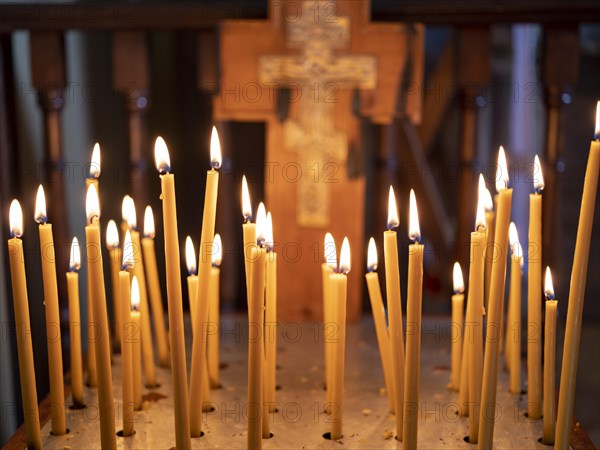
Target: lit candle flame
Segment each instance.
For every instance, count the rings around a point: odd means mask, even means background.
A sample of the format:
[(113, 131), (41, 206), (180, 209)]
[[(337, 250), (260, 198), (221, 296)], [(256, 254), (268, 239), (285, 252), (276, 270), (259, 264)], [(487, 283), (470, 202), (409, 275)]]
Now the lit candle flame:
[(152, 207), (148, 205), (145, 210), (144, 217), (143, 233), (144, 237), (153, 239), (155, 236), (155, 225), (153, 212)]
[(81, 266), (81, 258), (80, 249), (77, 237), (74, 237), (72, 241), (70, 252), (69, 270), (74, 272), (79, 270)]
[(506, 158), (504, 147), (500, 145), (498, 156), (498, 161), (496, 171), (496, 179), (495, 183), (496, 185), (496, 189), (498, 192), (504, 189), (508, 188), (509, 177)]
[(100, 211), (98, 194), (96, 188), (94, 184), (90, 184), (86, 196), (86, 214), (88, 222), (92, 223), (94, 219), (100, 219)]
[(349, 242), (347, 237), (344, 237), (340, 253), (340, 259), (339, 272), (346, 275), (350, 272), (351, 264), (351, 259)]
[(266, 210), (264, 204), (261, 202), (258, 207), (256, 221), (256, 232), (257, 244), (262, 247), (265, 241), (266, 237)]
[(131, 310), (136, 312), (139, 311), (140, 303), (140, 296), (139, 285), (138, 281), (137, 276), (133, 276), (132, 280), (131, 291)]
[(245, 175), (244, 174), (242, 181), (242, 195), (241, 193), (242, 201), (242, 212), (245, 222), (252, 222), (252, 210), (250, 197), (249, 190), (247, 182)]
[(516, 226), (514, 222), (510, 222), (509, 227), (509, 242), (511, 249), (511, 254), (516, 257), (521, 258), (521, 266), (523, 263), (522, 258), (523, 254), (521, 245), (520, 245), (518, 233)]
[(119, 235), (118, 231), (117, 226), (114, 220), (109, 220), (106, 231), (106, 242), (107, 248), (112, 249), (119, 247)]
[(600, 100), (598, 101), (597, 102), (596, 115), (595, 130), (595, 134), (594, 136), (595, 140), (600, 140)]
[(34, 218), (37, 223), (42, 224), (46, 223), (47, 221), (46, 201), (43, 186), (40, 184), (37, 191), (35, 206), (35, 211)]
[(419, 221), (418, 212), (415, 194), (412, 188), (410, 192), (409, 207), (409, 238), (414, 242), (419, 244), (421, 237)]
[(195, 275), (197, 270), (197, 265), (195, 251), (193, 242), (190, 236), (187, 236), (185, 246), (185, 251), (187, 267), (189, 275)]
[(127, 230), (125, 234), (123, 248), (122, 269), (127, 270), (133, 268), (134, 264), (134, 256), (135, 250), (131, 238), (130, 230)]
[(10, 233), (11, 237), (21, 238), (23, 232), (23, 218), (22, 209), (20, 204), (17, 199), (13, 199), (10, 206), (9, 211), (9, 219)]
[(135, 203), (132, 197), (127, 195), (123, 197), (122, 208), (122, 213), (127, 224), (130, 230), (137, 230), (137, 220)]
[(215, 126), (212, 127), (210, 146), (210, 151), (211, 167), (214, 169), (218, 169), (221, 165), (221, 148), (217, 130)]
[(101, 167), (100, 148), (99, 143), (95, 143), (92, 153), (90, 165), (89, 170), (89, 174), (88, 178), (96, 179), (100, 176), (101, 172)]
[(333, 237), (331, 233), (327, 232), (324, 239), (324, 260), (331, 270), (335, 271), (337, 267), (337, 251), (335, 242)]
[(127, 222), (127, 220), (129, 204), (132, 200), (132, 199), (129, 195), (125, 195), (122, 200), (121, 214), (122, 220), (123, 222)]
[(545, 277), (545, 283), (544, 292), (547, 299), (548, 300), (553, 300), (556, 298), (555, 297), (552, 278), (550, 268), (548, 267), (546, 268)]
[(539, 194), (543, 190), (545, 186), (541, 164), (537, 154), (534, 157), (533, 175), (534, 183), (534, 188), (535, 192)]
[(388, 201), (388, 211), (387, 230), (391, 230), (399, 226), (399, 218), (397, 204), (393, 188), (394, 187), (390, 186)]
[(459, 262), (455, 262), (453, 268), (453, 290), (455, 294), (460, 294), (464, 292), (465, 288), (463, 275), (461, 267)]
[(478, 197), (476, 215), (476, 219), (475, 230), (486, 229), (485, 209), (486, 195), (486, 191), (489, 193), (486, 188), (484, 179), (482, 174), (480, 174), (479, 178), (478, 193)]
[(374, 238), (371, 237), (368, 244), (367, 261), (367, 268), (368, 272), (373, 272), (377, 270), (378, 263), (378, 259), (377, 250)]
[(222, 240), (218, 232), (214, 237), (213, 246), (212, 259), (212, 263), (213, 267), (218, 267), (221, 265), (223, 253), (223, 247)]
[(266, 224), (265, 233), (265, 245), (267, 249), (268, 253), (274, 250), (273, 226), (271, 212), (269, 211), (267, 214), (266, 219), (265, 226)]
[(484, 207), (486, 212), (490, 212), (494, 210), (494, 204), (493, 199), (491, 193), (487, 187), (486, 186), (484, 193)]
[(156, 138), (154, 150), (155, 162), (156, 167), (160, 174), (170, 173), (171, 167), (169, 152), (166, 143), (163, 138), (159, 136)]

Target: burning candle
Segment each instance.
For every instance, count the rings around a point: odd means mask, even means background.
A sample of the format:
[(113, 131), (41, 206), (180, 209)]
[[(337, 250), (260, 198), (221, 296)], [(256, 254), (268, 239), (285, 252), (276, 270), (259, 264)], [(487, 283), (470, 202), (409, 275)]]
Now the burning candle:
[(185, 254), (188, 273), (187, 282), (189, 302), (190, 313), (192, 333), (195, 334), (195, 323), (193, 319), (196, 315), (196, 297), (198, 284), (197, 269), (197, 262), (193, 242), (190, 236), (187, 236), (185, 243)]
[(340, 253), (340, 261), (338, 270), (330, 275), (333, 302), (335, 303), (335, 322), (337, 326), (337, 334), (338, 338), (334, 351), (333, 371), (332, 375), (333, 391), (333, 407), (331, 411), (331, 429), (330, 436), (331, 440), (340, 440), (343, 436), (342, 432), (343, 410), (343, 398), (345, 363), (346, 312), (347, 292), (347, 275), (350, 271), (351, 258), (348, 238), (344, 237)]
[(277, 339), (277, 254), (274, 250), (274, 242), (272, 216), (268, 211), (266, 223), (266, 233), (265, 246), (267, 250), (266, 261), (266, 279), (265, 302), (265, 329), (264, 333), (265, 343), (265, 392), (264, 394), (265, 402), (268, 406), (268, 412), (275, 412), (276, 400), (276, 373)]
[(544, 381), (543, 420), (543, 435), (542, 442), (546, 445), (553, 445), (555, 441), (556, 417), (555, 386), (556, 331), (557, 301), (555, 298), (550, 268), (547, 266), (545, 277), (545, 286), (544, 290), (546, 299), (545, 305), (546, 307), (544, 345)]
[(23, 231), (23, 216), (20, 204), (16, 199), (11, 202), (9, 211), (10, 233), (11, 237), (8, 241), (8, 250), (13, 298), (14, 312), (16, 328), (16, 338), (18, 354), (21, 395), (24, 414), (25, 429), (27, 448), (42, 450), (34, 365), (27, 288), (23, 246), (21, 238)]
[(335, 307), (332, 296), (332, 290), (330, 276), (337, 268), (337, 251), (335, 242), (333, 237), (329, 232), (325, 234), (324, 243), (324, 262), (322, 266), (323, 297), (324, 319), (324, 341), (325, 371), (325, 377), (326, 399), (325, 411), (328, 415), (334, 406), (333, 403), (333, 383), (331, 378), (333, 371), (333, 354), (335, 347), (337, 329), (334, 321), (335, 311)]
[(202, 432), (202, 410), (196, 406), (203, 404), (202, 395), (202, 383), (207, 384), (207, 370), (203, 369), (207, 362), (206, 353), (207, 344), (206, 333), (206, 324), (208, 320), (209, 301), (212, 260), (210, 253), (213, 245), (216, 213), (219, 174), (217, 170), (221, 164), (221, 150), (217, 130), (213, 125), (210, 146), (211, 168), (207, 173), (205, 196), (200, 244), (198, 272), (197, 306), (196, 315), (192, 319), (196, 324), (196, 332), (193, 339), (190, 384), (190, 428), (192, 437), (200, 437)]
[(140, 310), (142, 361), (146, 388), (150, 388), (158, 386), (156, 379), (156, 374), (154, 358), (154, 351), (150, 321), (150, 315), (144, 268), (144, 263), (140, 238), (140, 234), (137, 230), (137, 215), (134, 201), (130, 198), (126, 203), (125, 212), (134, 252), (135, 263), (130, 270), (131, 275), (137, 277), (140, 291)]
[(520, 365), (521, 349), (521, 285), (522, 277), (521, 273), (523, 264), (523, 254), (515, 224), (512, 221), (509, 226), (509, 242), (511, 250), (511, 269), (507, 328), (507, 336), (506, 340), (505, 351), (508, 355), (510, 379), (509, 386), (509, 391), (514, 394), (520, 394), (521, 390), (521, 369)]
[(544, 188), (544, 182), (541, 165), (538, 156), (535, 154), (533, 169), (534, 191), (529, 197), (530, 205), (528, 256), (527, 262), (528, 266), (527, 315), (528, 316), (527, 333), (528, 414), (529, 419), (538, 419), (542, 417), (542, 294), (542, 199), (541, 193)]
[(377, 270), (378, 262), (378, 258), (377, 251), (374, 239), (370, 238), (368, 246), (367, 259), (367, 272), (365, 276), (374, 320), (379, 351), (384, 374), (384, 379), (388, 400), (389, 410), (392, 415), (395, 411), (393, 383), (391, 362), (390, 343), (386, 317)]
[(106, 302), (99, 222), (100, 212), (98, 195), (95, 187), (92, 183), (88, 189), (86, 199), (87, 224), (85, 228), (86, 236), (88, 275), (90, 280), (89, 284), (94, 321), (99, 330), (99, 335), (95, 343), (96, 351), (96, 364), (98, 380), (98, 403), (100, 418), (101, 440), (102, 448), (111, 449), (116, 449), (115, 420), (114, 401), (112, 387), (112, 372), (110, 360), (110, 346)]
[(397, 205), (393, 189), (390, 185), (388, 204), (388, 212), (387, 229), (384, 233), (384, 256), (386, 280), (386, 293), (388, 305), (388, 313), (390, 344), (392, 359), (392, 375), (394, 383), (396, 431), (397, 439), (401, 441), (403, 429), (404, 381), (404, 351), (402, 317), (397, 239), (397, 235), (394, 230), (399, 224)]
[[(137, 386), (140, 395), (139, 402), (141, 407), (141, 370), (139, 380), (135, 379), (134, 372), (134, 363), (141, 364), (140, 360), (134, 361), (133, 345), (139, 345), (139, 334), (131, 317), (133, 307), (139, 309), (139, 289), (137, 278), (134, 277), (135, 297), (132, 293), (129, 271), (134, 264), (134, 254), (128, 229), (125, 238), (125, 243), (122, 261), (122, 269), (118, 274), (118, 284), (120, 302), (118, 309), (122, 326), (121, 341), (121, 366), (123, 414), (123, 429), (122, 433), (124, 437), (131, 436), (135, 433), (135, 415), (136, 403), (134, 391)], [(116, 223), (114, 230), (116, 232)]]
[(83, 378), (82, 353), (81, 346), (81, 328), (80, 309), (79, 286), (79, 276), (78, 271), (81, 265), (81, 260), (79, 244), (75, 236), (72, 242), (70, 254), (69, 270), (66, 274), (68, 299), (70, 340), (70, 361), (71, 383), (71, 391), (73, 402), (73, 407), (77, 409), (84, 407)]
[(455, 262), (453, 269), (453, 295), (451, 300), (452, 306), (452, 328), (451, 359), (451, 368), (450, 387), (456, 390), (460, 387), (462, 355), (463, 337), (464, 294), (464, 281), (461, 267), (459, 263)]
[(467, 344), (463, 349), (463, 359), (468, 358), (468, 368), (467, 373), (463, 373), (461, 378), (468, 378), (468, 391), (469, 405), (468, 409), (469, 423), (469, 443), (474, 444), (478, 443), (479, 429), (479, 410), (481, 393), (483, 362), (483, 340), (482, 327), (484, 292), (486, 229), (487, 218), (485, 216), (486, 189), (484, 179), (480, 174), (479, 184), (475, 231), (471, 233), (469, 278), (469, 291), (467, 303), (467, 325), (463, 338)]
[(244, 258), (246, 282), (247, 296), (249, 298), (251, 274), (249, 273), (251, 267), (250, 260), (250, 249), (256, 245), (256, 224), (252, 223), (252, 210), (250, 196), (247, 182), (245, 174), (242, 179), (242, 191), (241, 195), (242, 201), (242, 214), (245, 222), (242, 225), (243, 230)]
[(120, 341), (121, 324), (120, 315), (121, 307), (119, 273), (121, 269), (122, 251), (119, 244), (119, 234), (114, 220), (110, 220), (107, 226), (106, 233), (106, 244), (109, 254), (110, 261), (112, 290), (114, 335), (117, 343), (121, 342)]
[(484, 297), (483, 301), (484, 311), (488, 307), (489, 297), (489, 291), (494, 248), (495, 221), (494, 202), (490, 192), (485, 185), (485, 181), (480, 173), (480, 183), (484, 184), (483, 198), (485, 213), (485, 219), (486, 225), (485, 229), (486, 237), (484, 268)]
[[(142, 361), (141, 338), (139, 307), (139, 298), (138, 301), (138, 315), (134, 318), (131, 317), (131, 294), (121, 298), (122, 302), (121, 308), (123, 319), (122, 321), (124, 329), (122, 331), (128, 335), (121, 337), (127, 337), (131, 344), (132, 378), (133, 382), (132, 395), (135, 410), (141, 410), (143, 405), (142, 394)], [(131, 274), (135, 259), (135, 249), (132, 243), (130, 231), (126, 230), (124, 238), (122, 270), (120, 276), (120, 283), (127, 283), (127, 288), (130, 292)], [(126, 358), (123, 354), (121, 358)]]
[(500, 340), (502, 325), (502, 315), (504, 300), (505, 277), (508, 246), (508, 230), (510, 218), (512, 195), (512, 189), (508, 188), (508, 171), (504, 149), (500, 146), (496, 178), (496, 188), (498, 192), (498, 202), (495, 226), (494, 248), (498, 250), (498, 254), (494, 254), (490, 284), (490, 294), (487, 312), (487, 328), (480, 415), (478, 449), (482, 450), (492, 448), (495, 419), (497, 382)]
[(416, 200), (414, 192), (411, 188), (410, 195), (409, 238), (414, 242), (409, 247), (407, 299), (406, 348), (406, 369), (404, 391), (404, 415), (403, 448), (416, 449), (417, 445), (418, 424), (420, 413), (419, 403), (421, 328), (422, 302), (423, 266), (424, 245), (420, 244), (421, 237)]
[(169, 359), (167, 332), (165, 324), (165, 320), (159, 278), (154, 241), (155, 235), (155, 225), (153, 212), (151, 206), (145, 208), (142, 243), (144, 264), (146, 272), (149, 295), (156, 337), (158, 356), (161, 367), (167, 367)]
[(169, 327), (171, 358), (171, 368), (173, 388), (176, 442), (176, 449), (191, 449), (187, 375), (185, 349), (180, 272), (179, 247), (174, 177), (171, 173), (169, 153), (165, 141), (159, 136), (155, 143), (155, 162), (161, 178), (161, 197), (163, 204), (163, 226), (165, 238), (165, 262), (167, 281), (167, 288)]
[(262, 449), (263, 423), (262, 405), (263, 399), (263, 378), (264, 356), (264, 346), (262, 333), (264, 328), (264, 302), (266, 249), (264, 245), (265, 236), (266, 216), (264, 206), (261, 202), (257, 212), (256, 235), (258, 245), (251, 247), (250, 256), (250, 266), (249, 271), (251, 275), (248, 311), (248, 324), (249, 328), (248, 335), (248, 411), (247, 415), (248, 427), (248, 435), (247, 448), (252, 449)]
[[(187, 282), (188, 288), (188, 297), (190, 308), (190, 315), (192, 332), (192, 336), (195, 336), (196, 330), (196, 325), (193, 319), (197, 312), (197, 300), (198, 278), (196, 274), (196, 257), (193, 242), (190, 236), (187, 235), (185, 249), (186, 261), (188, 272)], [(204, 412), (210, 411), (210, 387), (208, 369), (208, 359), (205, 359), (202, 370), (203, 370), (203, 379), (201, 387), (202, 391), (202, 408)]]
[(208, 334), (208, 368), (210, 387), (215, 388), (220, 388), (219, 360), (220, 318), (220, 266), (222, 261), (223, 249), (222, 241), (219, 234), (215, 234), (212, 256), (211, 283), (209, 313), (209, 323), (212, 331)]
[(595, 140), (591, 143), (585, 177), (577, 236), (570, 285), (562, 366), (561, 372), (555, 448), (568, 448), (572, 425), (575, 394), (576, 377), (583, 308), (584, 303), (587, 269), (596, 197), (600, 159), (600, 100), (597, 104), (596, 115)]
[(37, 192), (34, 218), (39, 225), (40, 248), (46, 321), (46, 336), (48, 352), (48, 365), (50, 385), (50, 401), (52, 406), (50, 415), (53, 435), (62, 435), (66, 433), (66, 421), (64, 405), (64, 388), (60, 320), (56, 271), (56, 262), (52, 229), (52, 225), (48, 222), (45, 197), (42, 185), (40, 185)]
[[(87, 281), (88, 320), (87, 337), (88, 341), (87, 362), (87, 368), (88, 376), (87, 383), (89, 387), (97, 387), (97, 372), (96, 365), (95, 346), (98, 335), (97, 327), (93, 319), (93, 308), (91, 307), (90, 278), (88, 273)], [(90, 185), (94, 185), (99, 195), (99, 177), (101, 173), (101, 169), (100, 148), (97, 142), (93, 148), (88, 174), (86, 178), (86, 192)]]

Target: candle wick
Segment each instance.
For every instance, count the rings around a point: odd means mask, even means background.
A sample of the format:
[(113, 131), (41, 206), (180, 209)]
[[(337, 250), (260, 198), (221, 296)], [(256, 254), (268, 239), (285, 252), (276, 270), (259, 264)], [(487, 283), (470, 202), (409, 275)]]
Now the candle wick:
[(210, 162), (211, 170), (215, 170), (220, 168), (221, 164), (217, 161), (212, 161)]
[(49, 219), (45, 216), (41, 215), (37, 217), (36, 218), (36, 222), (41, 225), (46, 224), (48, 220)]

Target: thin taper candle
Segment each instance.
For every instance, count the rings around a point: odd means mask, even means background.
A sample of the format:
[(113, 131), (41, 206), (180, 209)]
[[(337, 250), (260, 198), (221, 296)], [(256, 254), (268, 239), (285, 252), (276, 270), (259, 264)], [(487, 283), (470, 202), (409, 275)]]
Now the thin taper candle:
[(407, 295), (406, 348), (404, 398), (403, 449), (416, 449), (418, 440), (418, 428), (420, 413), (419, 397), (420, 381), (421, 328), (422, 310), (423, 268), (424, 245), (420, 243), (420, 231), (416, 200), (414, 192), (411, 188), (410, 195), (409, 237), (414, 243), (409, 246), (408, 278)]
[(64, 402), (64, 386), (60, 318), (54, 244), (52, 226), (48, 221), (46, 210), (46, 202), (42, 185), (38, 189), (34, 218), (39, 224), (40, 249), (45, 312), (46, 320), (46, 336), (48, 352), (48, 366), (50, 386), (50, 399), (52, 407), (50, 416), (52, 432), (55, 436), (66, 434), (66, 422)]
[(205, 374), (209, 372), (204, 368), (207, 364), (206, 351), (207, 347), (206, 326), (208, 319), (210, 284), (212, 261), (210, 253), (213, 247), (214, 234), (216, 215), (219, 174), (217, 170), (221, 165), (221, 154), (217, 131), (213, 126), (210, 145), (211, 155), (211, 168), (207, 173), (204, 207), (199, 251), (198, 278), (198, 286), (196, 298), (197, 305), (196, 316), (191, 319), (195, 321), (196, 332), (193, 339), (191, 364), (190, 387), (190, 428), (192, 437), (200, 437), (202, 432), (202, 410), (196, 406), (202, 403), (202, 383), (208, 383)]
[[(125, 269), (131, 268), (134, 263), (131, 245), (127, 250), (127, 253), (122, 261), (122, 270), (119, 271), (118, 276), (119, 283), (117, 287), (120, 291), (119, 298), (121, 303), (118, 307), (118, 312), (120, 315), (119, 323), (122, 323), (121, 338), (121, 365), (123, 416), (122, 420), (124, 437), (130, 436), (134, 434), (135, 426), (135, 413), (133, 363), (133, 348), (134, 342), (135, 326), (131, 319), (131, 312), (132, 306), (135, 302), (135, 308), (139, 309), (139, 287), (135, 286), (138, 291), (134, 300), (132, 297), (129, 272)], [(126, 237), (125, 241), (131, 238)], [(135, 282), (137, 284), (137, 278)]]
[(483, 361), (483, 336), (482, 332), (483, 306), (485, 291), (485, 257), (486, 233), (485, 229), (487, 222), (484, 211), (485, 186), (482, 175), (480, 178), (477, 211), (476, 216), (475, 231), (471, 233), (470, 252), (469, 285), (469, 300), (466, 325), (463, 339), (467, 342), (467, 351), (462, 358), (469, 358), (468, 367), (468, 372), (469, 386), (469, 415), (469, 443), (477, 444), (479, 435), (479, 411), (481, 392)]
[(555, 395), (556, 385), (555, 374), (556, 352), (556, 331), (557, 301), (555, 298), (551, 275), (549, 267), (547, 266), (545, 280), (546, 311), (545, 322), (544, 347), (544, 389), (543, 412), (543, 434), (542, 443), (546, 445), (553, 445), (555, 441), (556, 419), (556, 399)]
[(600, 158), (600, 100), (597, 104), (596, 116), (595, 140), (591, 143), (585, 177), (584, 184), (570, 284), (562, 365), (561, 372), (555, 445), (556, 449), (568, 448), (570, 438), (574, 407), (576, 379), (583, 309), (584, 304), (587, 269), (589, 255), (598, 181)]
[(393, 228), (398, 228), (399, 222), (397, 206), (393, 189), (390, 185), (388, 204), (388, 220), (387, 224), (388, 230), (384, 232), (384, 257), (386, 281), (386, 289), (389, 319), (390, 346), (392, 358), (392, 374), (394, 383), (396, 438), (402, 442), (404, 402), (404, 380), (405, 374), (403, 332), (399, 269), (397, 235)]
[(463, 340), (464, 298), (464, 282), (462, 274), (462, 270), (459, 263), (455, 262), (453, 269), (453, 289), (454, 293), (451, 300), (452, 306), (451, 312), (452, 318), (451, 369), (450, 388), (457, 390), (460, 386), (461, 378), (461, 363), (463, 358), (462, 354)]
[(17, 200), (12, 200), (9, 216), (11, 237), (8, 241), (8, 251), (12, 286), (16, 336), (19, 370), (22, 404), (24, 413), (24, 422), (27, 445), (27, 449), (41, 450), (42, 448), (37, 396), (36, 381), (32, 347), (30, 319), (23, 245), (21, 238), (23, 231), (23, 218), (21, 206)]
[(70, 255), (69, 270), (66, 274), (69, 312), (70, 348), (71, 393), (73, 401), (73, 408), (80, 408), (84, 407), (83, 373), (81, 343), (81, 326), (80, 309), (79, 286), (79, 276), (78, 271), (81, 265), (80, 247), (77, 239), (75, 236), (72, 242)]
[(335, 346), (332, 377), (333, 387), (333, 395), (332, 397), (333, 407), (331, 411), (331, 427), (330, 436), (331, 440), (340, 440), (343, 436), (343, 416), (344, 404), (343, 399), (345, 364), (346, 315), (347, 289), (347, 275), (350, 270), (350, 250), (348, 238), (346, 236), (343, 241), (340, 253), (340, 264), (337, 272), (330, 275), (332, 286), (332, 298), (335, 303), (335, 322), (337, 326), (338, 336), (337, 342)]
[(542, 197), (541, 193), (544, 188), (544, 182), (541, 165), (538, 156), (535, 155), (533, 168), (534, 192), (529, 197), (529, 225), (528, 260), (527, 319), (527, 339), (528, 415), (529, 419), (540, 419), (542, 414), (542, 301)]
[(377, 251), (374, 239), (370, 238), (368, 248), (368, 254), (367, 273), (365, 274), (375, 326), (379, 352), (384, 374), (384, 379), (388, 401), (388, 406), (390, 413), (395, 414), (395, 409), (391, 361), (390, 341), (389, 336), (386, 317), (378, 275), (376, 271), (378, 263), (377, 258)]
[(98, 402), (100, 418), (101, 442), (102, 448), (109, 449), (116, 449), (115, 415), (112, 385), (112, 370), (110, 360), (111, 351), (110, 346), (103, 267), (102, 266), (102, 257), (99, 221), (100, 213), (98, 196), (94, 185), (90, 185), (86, 199), (87, 224), (85, 228), (86, 238), (88, 274), (90, 279), (91, 304), (93, 309), (93, 318), (100, 334), (96, 342), (96, 364), (98, 380)]
[(494, 247), (498, 249), (498, 256), (493, 261), (490, 285), (489, 303), (487, 311), (487, 327), (480, 414), (478, 445), (478, 450), (486, 450), (492, 448), (495, 416), (500, 339), (502, 327), (502, 313), (503, 309), (507, 253), (508, 249), (508, 231), (510, 219), (512, 196), (512, 189), (508, 188), (508, 172), (504, 150), (500, 146), (496, 185), (498, 192), (498, 203), (495, 230)]
[(164, 367), (168, 366), (169, 360), (168, 341), (163, 306), (162, 294), (160, 289), (159, 274), (156, 257), (155, 245), (154, 241), (155, 233), (154, 215), (151, 207), (147, 206), (145, 210), (143, 230), (143, 236), (141, 240), (150, 304), (153, 320), (154, 328), (156, 335), (157, 351), (160, 365)]
[(163, 207), (163, 225), (165, 241), (165, 263), (166, 271), (170, 344), (171, 356), (171, 370), (173, 389), (176, 443), (176, 448), (186, 450), (191, 448), (186, 360), (183, 320), (181, 278), (180, 280), (180, 262), (174, 175), (170, 173), (170, 161), (167, 147), (162, 137), (157, 137), (155, 144), (155, 163), (160, 174), (161, 184), (161, 196)]

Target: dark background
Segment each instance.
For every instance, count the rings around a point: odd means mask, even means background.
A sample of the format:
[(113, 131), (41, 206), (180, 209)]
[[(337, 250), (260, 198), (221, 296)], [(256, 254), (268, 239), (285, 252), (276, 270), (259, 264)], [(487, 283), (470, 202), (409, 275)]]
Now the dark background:
[[(205, 171), (208, 167), (211, 120), (211, 96), (197, 89), (198, 53), (195, 31), (156, 31), (148, 33), (150, 75), (147, 144), (149, 201), (155, 212), (159, 269), (163, 269), (162, 219), (159, 198), (160, 181), (153, 167), (152, 141), (160, 133), (168, 144), (176, 181), (183, 278), (186, 274), (183, 258), (184, 239), (189, 234), (198, 243), (204, 194)], [(112, 35), (103, 31), (68, 31), (65, 36), (68, 87), (62, 123), (65, 160), (76, 166), (73, 179), (65, 179), (70, 232), (84, 242), (85, 196), (84, 165), (88, 163), (94, 141), (99, 141), (102, 149), (101, 204), (103, 226), (113, 217), (119, 224), (122, 196), (129, 192), (130, 181), (125, 174), (128, 162), (127, 117), (122, 96), (112, 88)], [(544, 150), (545, 110), (541, 72), (541, 26), (534, 24), (520, 25), (500, 24), (492, 26), (492, 84), (483, 96), (479, 113), (477, 162), (481, 167), (495, 160), (499, 144), (505, 145), (509, 162), (515, 168), (513, 218), (524, 242), (527, 232), (529, 186), (522, 181), (526, 164)], [(564, 93), (562, 155), (557, 165), (560, 217), (554, 225), (559, 230), (553, 267), (554, 284), (559, 302), (559, 324), (565, 324), (569, 282), (587, 154), (593, 132), (596, 102), (600, 95), (600, 25), (580, 25), (579, 30), (580, 52), (578, 81)], [(2, 162), (2, 178), (11, 170), (19, 170), (18, 197), (23, 207), (25, 228), (24, 240), (39, 399), (43, 398), (48, 389), (43, 307), (37, 231), (32, 217), (37, 185), (43, 182), (43, 129), (41, 115), (31, 80), (27, 31), (12, 32), (14, 83), (5, 87), (5, 95), (15, 98), (19, 167)], [(260, 123), (231, 123), (221, 130), (224, 159), (221, 177), (216, 231), (223, 235), (225, 251), (222, 268), (221, 302), (223, 311), (245, 311), (242, 271), (239, 192), (242, 173), (248, 174), (255, 206), (262, 197), (262, 169), (264, 161), (264, 125)], [(600, 264), (598, 219), (600, 212), (597, 207), (590, 255), (584, 314), (577, 401), (575, 412), (596, 443), (600, 446), (600, 418), (596, 404), (600, 402), (598, 345), (600, 341)], [(0, 441), (5, 442), (20, 422), (18, 374), (11, 324), (13, 320), (6, 254), (3, 249), (0, 276), (0, 308), (2, 335), (0, 363), (2, 408)], [(458, 98), (453, 98), (428, 159), (433, 170), (430, 182), (438, 187), (448, 211), (454, 211), (459, 203), (457, 179), (449, 174), (447, 168), (457, 164), (460, 138), (460, 107)], [(426, 258), (424, 314), (450, 313), (450, 279), (454, 253), (440, 247)], [(367, 203), (385, 203), (373, 196), (381, 168), (389, 165), (376, 154), (380, 132), (374, 125), (364, 124), (364, 155), (377, 169), (367, 177)], [(426, 27), (426, 78), (435, 68), (442, 51), (455, 34), (454, 28), (438, 25)], [(366, 220), (365, 246), (370, 234), (379, 237), (385, 222), (385, 210), (379, 206)], [(1, 204), (1, 221), (8, 221), (8, 204)], [(421, 216), (422, 230), (427, 244), (427, 216)], [(86, 314), (85, 290), (81, 287), (82, 317)], [(62, 320), (67, 321), (66, 298), (61, 300)], [(64, 362), (68, 364), (68, 338), (64, 335)], [(140, 230), (145, 205), (137, 204)], [(57, 243), (57, 251), (68, 252), (68, 243)], [(50, 222), (53, 204), (57, 199), (47, 198)], [(388, 2), (373, 2), (383, 13)], [(395, 183), (403, 187), (402, 174), (398, 170)], [(393, 149), (402, 163), (404, 148)], [(352, 275), (361, 277), (363, 269), (357, 266)], [(66, 267), (57, 267), (58, 277), (64, 276)], [(561, 352), (562, 330), (559, 330), (558, 347)], [(365, 313), (369, 314), (368, 301), (365, 297)]]

